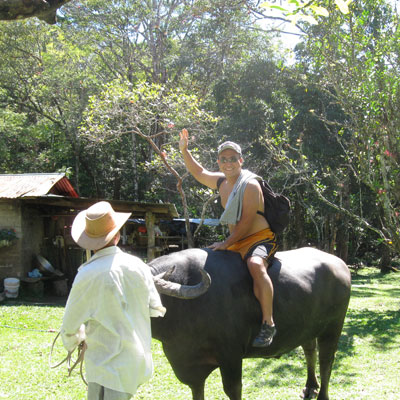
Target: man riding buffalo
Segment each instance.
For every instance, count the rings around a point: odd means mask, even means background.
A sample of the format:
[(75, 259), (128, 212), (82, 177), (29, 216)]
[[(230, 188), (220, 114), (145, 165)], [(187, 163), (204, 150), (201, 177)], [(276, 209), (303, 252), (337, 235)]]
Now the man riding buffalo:
[(218, 163), (220, 172), (212, 172), (206, 169), (195, 160), (188, 149), (189, 135), (187, 130), (183, 129), (180, 134), (179, 146), (183, 156), (186, 167), (196, 180), (212, 189), (219, 189), (222, 205), (225, 210), (221, 217), (220, 223), (228, 225), (230, 234), (225, 241), (212, 244), (210, 247), (215, 250), (230, 250), (240, 253), (253, 279), (253, 291), (261, 306), (262, 314), (262, 323), (260, 332), (253, 341), (253, 347), (266, 347), (270, 345), (276, 333), (272, 310), (273, 298), (273, 286), (267, 270), (277, 249), (276, 237), (264, 215), (264, 200), (262, 191), (256, 175), (242, 168), (244, 162), (240, 145), (230, 141), (222, 143), (218, 148)]

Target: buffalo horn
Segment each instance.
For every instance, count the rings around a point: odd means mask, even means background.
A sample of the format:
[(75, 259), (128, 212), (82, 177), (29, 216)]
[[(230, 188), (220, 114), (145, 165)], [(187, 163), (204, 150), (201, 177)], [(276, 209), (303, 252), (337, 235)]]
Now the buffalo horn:
[(165, 295), (175, 297), (182, 299), (193, 299), (205, 293), (208, 289), (211, 283), (211, 278), (207, 272), (202, 269), (198, 269), (201, 274), (201, 280), (198, 284), (194, 285), (184, 285), (167, 280), (172, 273), (175, 268), (176, 267), (172, 267), (171, 270), (162, 273), (153, 277), (154, 282), (158, 292)]

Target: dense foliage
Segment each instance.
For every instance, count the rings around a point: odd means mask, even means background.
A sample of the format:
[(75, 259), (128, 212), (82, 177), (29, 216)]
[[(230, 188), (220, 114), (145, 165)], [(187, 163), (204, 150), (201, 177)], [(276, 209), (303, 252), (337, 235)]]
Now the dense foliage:
[(397, 13), (383, 0), (359, 0), (351, 2), (348, 14), (341, 7), (347, 2), (326, 0), (310, 11), (312, 18), (297, 19), (303, 35), (296, 49), (297, 59), (292, 65), (285, 62), (285, 51), (265, 19), (262, 25), (255, 23), (268, 12), (257, 1), (187, 0), (142, 2), (89, 0), (72, 2), (64, 6), (55, 27), (32, 19), (22, 22), (0, 22), (0, 52), (8, 57), (0, 57), (0, 173), (64, 171), (82, 196), (175, 203), (181, 215), (199, 217), (205, 204), (207, 217), (219, 217), (219, 203), (207, 203), (213, 193), (187, 177), (177, 146), (179, 131), (186, 126), (191, 135), (191, 151), (209, 169), (216, 169), (215, 150), (218, 143), (229, 138), (243, 146), (246, 167), (270, 180), (274, 187), (288, 195), (293, 203), (292, 224), (283, 238), (284, 246), (291, 247), (312, 244), (333, 252), (353, 262), (369, 253), (382, 256), (382, 267), (390, 266), (391, 255), (400, 251), (399, 219), (400, 181), (399, 25)]

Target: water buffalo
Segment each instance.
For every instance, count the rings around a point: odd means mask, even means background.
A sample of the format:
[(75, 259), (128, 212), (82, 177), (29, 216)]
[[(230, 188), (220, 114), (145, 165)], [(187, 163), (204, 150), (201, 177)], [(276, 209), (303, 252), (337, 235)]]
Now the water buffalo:
[[(193, 400), (203, 400), (205, 380), (214, 369), (220, 368), (225, 394), (232, 400), (241, 400), (242, 358), (264, 358), (279, 357), (300, 345), (304, 350), (307, 366), (307, 379), (302, 398), (312, 398), (318, 395), (318, 400), (328, 400), (328, 386), (335, 354), (342, 329), (349, 301), (351, 281), (349, 270), (343, 261), (334, 256), (310, 247), (277, 253), (273, 264), (268, 270), (275, 289), (273, 309), (277, 333), (270, 348), (252, 348), (252, 341), (260, 328), (261, 310), (258, 302), (253, 294), (251, 278), (245, 265), (238, 254), (228, 251), (214, 251), (207, 249), (188, 249), (158, 258), (149, 263), (153, 275), (164, 276), (163, 285), (159, 290), (167, 312), (164, 318), (152, 319), (153, 337), (161, 341), (166, 355), (178, 379), (192, 389)], [(190, 286), (199, 282), (205, 270), (211, 278), (211, 285), (202, 289), (202, 283), (194, 286), (195, 295), (190, 295)], [(315, 372), (318, 343), (321, 386), (318, 394), (319, 384)], [(189, 300), (178, 297), (188, 298), (197, 296), (203, 292), (201, 296)], [(171, 289), (166, 281), (174, 282)]]

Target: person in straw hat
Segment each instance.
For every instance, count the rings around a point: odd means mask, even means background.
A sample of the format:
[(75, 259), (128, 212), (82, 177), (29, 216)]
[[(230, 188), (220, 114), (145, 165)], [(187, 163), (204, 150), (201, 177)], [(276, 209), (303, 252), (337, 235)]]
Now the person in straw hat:
[(86, 376), (88, 383), (88, 400), (121, 400), (130, 399), (135, 393), (139, 385), (151, 378), (153, 370), (151, 351), (151, 336), (150, 317), (164, 316), (166, 310), (162, 305), (159, 295), (154, 285), (149, 267), (138, 258), (122, 251), (117, 245), (120, 239), (120, 230), (131, 214), (115, 212), (109, 202), (101, 201), (78, 214), (73, 222), (71, 233), (76, 243), (83, 248), (94, 251), (94, 255), (78, 269), (78, 273), (75, 278), (66, 304), (61, 331), (64, 346), (68, 351), (72, 351), (84, 340), (86, 344), (85, 361)]

